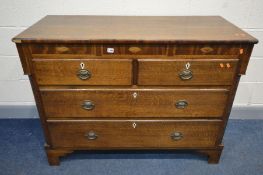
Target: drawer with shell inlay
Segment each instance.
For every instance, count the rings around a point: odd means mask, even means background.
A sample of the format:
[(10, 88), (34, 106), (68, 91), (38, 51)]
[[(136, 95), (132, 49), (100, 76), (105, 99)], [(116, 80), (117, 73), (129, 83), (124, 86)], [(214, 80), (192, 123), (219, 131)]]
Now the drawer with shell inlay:
[(201, 44), (195, 45), (185, 44), (181, 44), (179, 45), (174, 45), (173, 48), (173, 55), (239, 55), (241, 46), (240, 45), (228, 44), (221, 45), (219, 44)]
[(111, 56), (117, 55), (115, 56), (122, 55), (167, 55), (167, 45), (128, 45), (118, 44), (112, 45), (108, 44), (110, 45), (103, 45), (103, 50), (102, 54), (105, 55), (113, 55)]
[(153, 120), (149, 121), (138, 120), (130, 121), (123, 120), (115, 121), (77, 121), (79, 120), (71, 121), (51, 121), (48, 122), (48, 126), (51, 132), (51, 141), (54, 147), (65, 147), (88, 148), (92, 149), (99, 148), (105, 149), (110, 148), (142, 148), (146, 147), (153, 148), (174, 148), (172, 149), (183, 147), (187, 148), (196, 147), (214, 147), (218, 138), (218, 133), (222, 123), (219, 121), (166, 121)]
[(59, 54), (68, 55), (92, 55), (95, 56), (98, 50), (99, 52), (101, 45), (89, 44), (30, 44), (30, 49), (33, 55), (50, 55), (54, 54), (61, 55)]

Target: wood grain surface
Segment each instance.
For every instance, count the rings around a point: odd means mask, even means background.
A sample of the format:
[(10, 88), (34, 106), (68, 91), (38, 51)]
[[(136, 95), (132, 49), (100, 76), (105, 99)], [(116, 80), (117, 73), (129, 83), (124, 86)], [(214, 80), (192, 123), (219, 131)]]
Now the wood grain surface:
[(168, 43), (185, 42), (190, 43), (197, 42), (201, 43), (208, 42), (213, 42), (258, 43), (256, 39), (232, 24), (221, 17), (217, 16), (156, 16), (152, 17), (148, 16), (47, 16), (17, 36), (12, 40), (15, 42), (38, 42), (45, 43), (49, 42), (58, 43), (121, 43), (126, 42), (132, 43), (136, 42), (145, 43)]
[[(222, 44), (218, 43), (214, 44), (213, 43), (193, 44), (124, 44), (126, 43), (118, 44), (64, 44), (48, 43), (42, 44), (34, 43), (29, 45), (32, 53), (34, 57), (43, 56), (51, 57), (55, 55), (58, 56), (62, 55), (69, 56), (79, 56), (77, 55), (86, 56), (117, 56), (128, 55), (133, 57), (142, 55), (149, 56), (153, 56), (165, 55), (167, 56), (180, 55), (231, 55), (231, 56), (240, 54), (240, 50), (241, 48), (245, 49), (246, 47), (239, 44)], [(113, 53), (108, 53), (107, 49), (113, 49)]]
[[(53, 60), (35, 59), (33, 62), (34, 72), (36, 76), (36, 79), (39, 85), (131, 85), (132, 79), (132, 60), (124, 60), (126, 59), (117, 60), (91, 59), (87, 60), (83, 59), (79, 60), (69, 60), (71, 59), (63, 60)], [(84, 69), (88, 70), (91, 74), (91, 78), (83, 80), (78, 77), (78, 72), (81, 68), (80, 63), (84, 63)]]
[[(238, 60), (229, 60), (231, 59), (226, 60), (206, 59), (205, 60), (199, 59), (191, 59), (187, 60), (179, 59), (175, 60), (171, 59), (139, 59), (138, 68), (138, 85), (231, 85), (234, 79), (236, 72), (238, 64)], [(189, 65), (189, 69), (192, 73), (192, 78), (188, 80), (181, 80), (180, 75), (186, 68), (187, 63)]]
[[(150, 89), (93, 89), (71, 89), (41, 90), (42, 100), (46, 115), (49, 118), (99, 118), (112, 117), (116, 118), (135, 117), (177, 117), (200, 118), (204, 117), (211, 118), (220, 117), (223, 115), (228, 95), (228, 91), (225, 89), (156, 89), (152, 88)], [(95, 106), (93, 110), (86, 110), (81, 107), (85, 100), (91, 100)], [(176, 108), (176, 103), (181, 100), (185, 100), (189, 104), (183, 109)], [(134, 93), (136, 93), (136, 98), (134, 98)]]
[[(137, 121), (127, 121), (123, 120), (119, 121), (80, 121), (77, 120), (73, 121), (63, 121), (49, 122), (48, 125), (51, 132), (51, 137), (53, 148), (60, 147), (58, 148), (69, 147), (75, 148), (82, 147), (91, 149), (102, 148), (134, 148), (143, 147), (141, 148), (149, 147), (153, 148), (172, 147), (176, 148), (185, 147), (214, 147), (218, 136), (218, 133), (221, 123), (220, 121), (160, 121)], [(182, 136), (181, 140), (175, 140), (171, 139), (171, 135), (175, 132), (180, 132)], [(94, 140), (89, 140), (86, 135), (91, 131), (94, 132), (98, 137)], [(136, 124), (134, 129), (134, 123)]]

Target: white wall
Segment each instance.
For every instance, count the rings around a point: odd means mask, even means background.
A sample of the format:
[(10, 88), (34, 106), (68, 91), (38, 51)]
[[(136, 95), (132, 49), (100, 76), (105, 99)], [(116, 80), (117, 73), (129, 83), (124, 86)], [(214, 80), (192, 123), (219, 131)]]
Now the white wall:
[(213, 0), (127, 0), (62, 0), (1, 0), (0, 11), (0, 105), (30, 105), (34, 104), (32, 92), (27, 77), (22, 74), (22, 69), (14, 43), (11, 42), (11, 38), (46, 15), (55, 14), (60, 15), (64, 14), (99, 15), (187, 15), (219, 15), (224, 17), (249, 33), (259, 39), (259, 44), (256, 45), (248, 68), (247, 75), (242, 77), (238, 90), (234, 105), (255, 106), (263, 106), (263, 0), (223, 0), (219, 1)]

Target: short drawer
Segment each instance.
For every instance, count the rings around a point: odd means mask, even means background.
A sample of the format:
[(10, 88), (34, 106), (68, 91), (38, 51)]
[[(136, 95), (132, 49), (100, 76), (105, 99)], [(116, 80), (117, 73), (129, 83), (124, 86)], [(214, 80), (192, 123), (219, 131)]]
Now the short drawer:
[(35, 76), (36, 76), (36, 80), (39, 85), (131, 85), (132, 67), (131, 60), (122, 59), (122, 60), (115, 59), (111, 60), (98, 59), (80, 60), (54, 60), (34, 59), (33, 63)]
[(187, 60), (157, 59), (139, 59), (138, 74), (138, 84), (141, 85), (231, 85), (233, 82), (238, 64), (238, 60), (234, 59), (224, 60), (218, 60), (208, 59), (204, 60), (196, 59)]
[(185, 44), (173, 45), (173, 55), (239, 55), (240, 53), (240, 45), (226, 44), (212, 44), (207, 43), (203, 44), (199, 44), (195, 45), (189, 44)]
[(108, 44), (110, 45), (105, 44), (104, 46), (103, 44), (103, 50), (102, 54), (105, 55), (112, 55), (110, 56), (119, 55), (167, 55), (167, 45), (136, 45), (118, 44)]
[(48, 127), (50, 132), (52, 147), (63, 147), (86, 148), (94, 149), (99, 148), (103, 149), (122, 148), (182, 148), (215, 147), (221, 125), (221, 121), (168, 121), (152, 120), (142, 121), (144, 120), (126, 121), (122, 120), (118, 121), (112, 121), (108, 120), (104, 121), (64, 121), (63, 122), (57, 121), (48, 121)]
[(52, 43), (48, 44), (40, 43), (42, 44), (30, 44), (30, 49), (32, 54), (35, 55), (49, 55), (53, 54), (60, 55), (88, 55), (95, 56), (100, 49), (101, 46), (100, 45), (90, 44), (55, 44), (57, 43), (50, 44)]
[(120, 117), (118, 118), (127, 117), (186, 117), (190, 118), (207, 117), (213, 118), (220, 117), (224, 114), (226, 104), (228, 95), (228, 90), (224, 89), (147, 89), (72, 89), (41, 89), (41, 96), (46, 116), (49, 118), (75, 118), (86, 117), (90, 118), (95, 117)]

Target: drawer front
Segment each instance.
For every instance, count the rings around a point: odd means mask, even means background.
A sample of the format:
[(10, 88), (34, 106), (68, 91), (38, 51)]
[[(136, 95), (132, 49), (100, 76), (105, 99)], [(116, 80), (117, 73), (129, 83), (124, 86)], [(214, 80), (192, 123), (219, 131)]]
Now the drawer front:
[(39, 85), (131, 85), (132, 80), (131, 79), (132, 71), (132, 67), (131, 60), (126, 59), (118, 60), (106, 60), (102, 59), (84, 60), (51, 60), (35, 59), (33, 63), (35, 75), (36, 75), (36, 79)]
[(207, 147), (211, 147), (215, 146), (221, 124), (221, 121), (153, 121), (150, 120), (146, 121), (108, 121), (72, 121), (68, 120), (63, 122), (57, 121), (51, 121), (47, 124), (50, 131), (52, 146), (55, 147), (64, 147), (87, 148), (94, 149), (99, 148), (103, 149), (116, 148), (184, 148)]
[(30, 47), (30, 49), (33, 55), (37, 54), (38, 55), (43, 54), (47, 55), (54, 54), (73, 55), (75, 54), (80, 55), (91, 55), (95, 56), (97, 53), (98, 48), (102, 47), (99, 45), (80, 44), (31, 44)]
[(157, 59), (159, 60), (154, 59), (148, 60), (150, 59), (140, 59), (138, 69), (139, 72), (138, 77), (138, 84), (141, 85), (231, 85), (235, 76), (238, 63), (238, 60), (234, 59), (228, 60), (211, 60), (213, 59), (205, 60), (197, 60), (191, 59), (192, 60), (187, 60)]
[(204, 117), (209, 117), (213, 118), (222, 116), (224, 112), (228, 95), (228, 91), (224, 89), (152, 89), (150, 90), (134, 89), (74, 89), (70, 90), (64, 89), (59, 89), (55, 90), (42, 90), (41, 92), (43, 104), (46, 116), (49, 118), (55, 117), (56, 118), (63, 118), (71, 117), (69, 118), (92, 117), (187, 117), (191, 118)]
[(118, 44), (120, 45), (104, 45), (103, 48), (103, 55), (113, 55), (111, 56), (118, 55), (167, 55), (167, 45), (124, 45)]
[(176, 55), (239, 55), (240, 51), (240, 45), (216, 44), (200, 44), (196, 45), (186, 44), (182, 44), (178, 45), (174, 45), (173, 50), (173, 54)]

